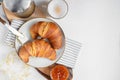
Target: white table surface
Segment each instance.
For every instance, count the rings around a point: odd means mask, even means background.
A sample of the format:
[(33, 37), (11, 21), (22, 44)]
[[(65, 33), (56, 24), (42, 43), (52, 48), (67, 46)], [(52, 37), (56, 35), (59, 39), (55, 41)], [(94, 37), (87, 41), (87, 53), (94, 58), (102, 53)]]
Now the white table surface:
[[(69, 8), (69, 12), (67, 16), (67, 17), (62, 20), (58, 20), (58, 22), (63, 26), (65, 33), (66, 31), (66, 36), (82, 43), (82, 47), (78, 61), (75, 69), (74, 74), (75, 75), (74, 80), (120, 80), (120, 0), (67, 0), (68, 3), (70, 7)], [(75, 76), (80, 76), (80, 79), (79, 79)], [(79, 72), (79, 74), (76, 73)]]
[[(69, 11), (68, 15), (64, 18), (59, 20), (54, 20), (57, 22), (61, 25), (64, 31), (66, 36), (74, 40), (78, 41), (83, 44), (82, 45), (81, 51), (77, 62), (74, 71), (74, 79), (72, 80), (120, 80), (120, 0), (65, 0), (68, 2), (69, 6)], [(0, 51), (0, 53), (2, 53), (6, 52), (6, 48), (2, 47)], [(77, 78), (80, 77), (80, 79)]]

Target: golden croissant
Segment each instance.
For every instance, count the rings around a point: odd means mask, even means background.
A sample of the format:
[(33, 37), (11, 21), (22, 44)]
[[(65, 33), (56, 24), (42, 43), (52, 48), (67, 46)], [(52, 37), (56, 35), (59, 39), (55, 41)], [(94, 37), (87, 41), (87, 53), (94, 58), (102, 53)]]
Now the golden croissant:
[(26, 43), (20, 48), (19, 53), (20, 58), (25, 62), (28, 62), (29, 60), (29, 56), (42, 57), (47, 58), (51, 60), (57, 59), (56, 58), (56, 53), (54, 49), (53, 49), (49, 43), (42, 39), (41, 40), (37, 39), (31, 42)]
[(47, 38), (54, 49), (58, 49), (61, 48), (62, 44), (62, 39), (63, 35), (62, 37), (62, 32), (60, 28), (59, 29), (58, 25), (52, 22), (39, 22), (35, 24), (30, 28), (30, 33), (32, 38), (35, 39), (39, 36), (41, 36), (43, 38)]

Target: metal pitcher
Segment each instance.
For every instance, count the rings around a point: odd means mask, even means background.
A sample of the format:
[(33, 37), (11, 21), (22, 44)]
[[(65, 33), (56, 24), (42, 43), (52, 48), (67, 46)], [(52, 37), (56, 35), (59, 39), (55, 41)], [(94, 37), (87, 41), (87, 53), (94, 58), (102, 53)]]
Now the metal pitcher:
[(34, 1), (30, 0), (3, 0), (3, 4), (5, 7), (7, 9), (13, 13), (15, 13), (13, 14), (19, 17), (23, 17), (22, 18), (28, 17), (33, 13), (35, 8), (35, 4)]

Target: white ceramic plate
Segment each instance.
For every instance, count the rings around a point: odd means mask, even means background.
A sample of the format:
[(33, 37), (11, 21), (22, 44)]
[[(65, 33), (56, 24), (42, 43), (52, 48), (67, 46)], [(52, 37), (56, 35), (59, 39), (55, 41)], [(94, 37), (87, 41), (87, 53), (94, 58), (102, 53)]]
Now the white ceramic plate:
[[(59, 59), (62, 55), (64, 51), (65, 45), (65, 37), (63, 32), (61, 28), (60, 28), (63, 34), (63, 44), (61, 48), (57, 50), (56, 49), (57, 58), (53, 61), (46, 58), (36, 57), (29, 57), (29, 61), (30, 62), (26, 63), (34, 67), (46, 67), (53, 64), (58, 60), (59, 60)], [(36, 23), (41, 21), (52, 22), (56, 23), (57, 25), (57, 23), (50, 19), (40, 18), (36, 18), (28, 21), (24, 24), (23, 25), (22, 27), (21, 25), (21, 29), (20, 27), (19, 32), (28, 37), (29, 40), (33, 40), (32, 39), (30, 35), (30, 32), (29, 31), (31, 26)], [(16, 39), (15, 44), (16, 50), (19, 51), (19, 49), (21, 46), (20, 42)]]

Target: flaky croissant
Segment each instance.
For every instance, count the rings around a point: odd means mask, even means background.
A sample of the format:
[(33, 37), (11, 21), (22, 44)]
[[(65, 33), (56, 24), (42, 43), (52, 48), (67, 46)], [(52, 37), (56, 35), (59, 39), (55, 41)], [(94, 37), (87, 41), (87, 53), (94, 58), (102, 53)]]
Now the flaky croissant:
[(61, 29), (58, 27), (58, 25), (52, 22), (39, 22), (35, 24), (30, 28), (30, 32), (33, 39), (35, 39), (39, 36), (41, 36), (43, 38), (47, 38), (51, 44), (53, 48), (57, 49), (61, 48), (62, 44), (62, 39), (63, 37)]
[(53, 49), (49, 43), (42, 39), (41, 40), (37, 39), (32, 42), (25, 43), (20, 49), (19, 51), (19, 55), (21, 59), (25, 62), (28, 62), (29, 60), (29, 56), (42, 57), (47, 58), (51, 60), (57, 59), (56, 58), (56, 53), (54, 49)]

